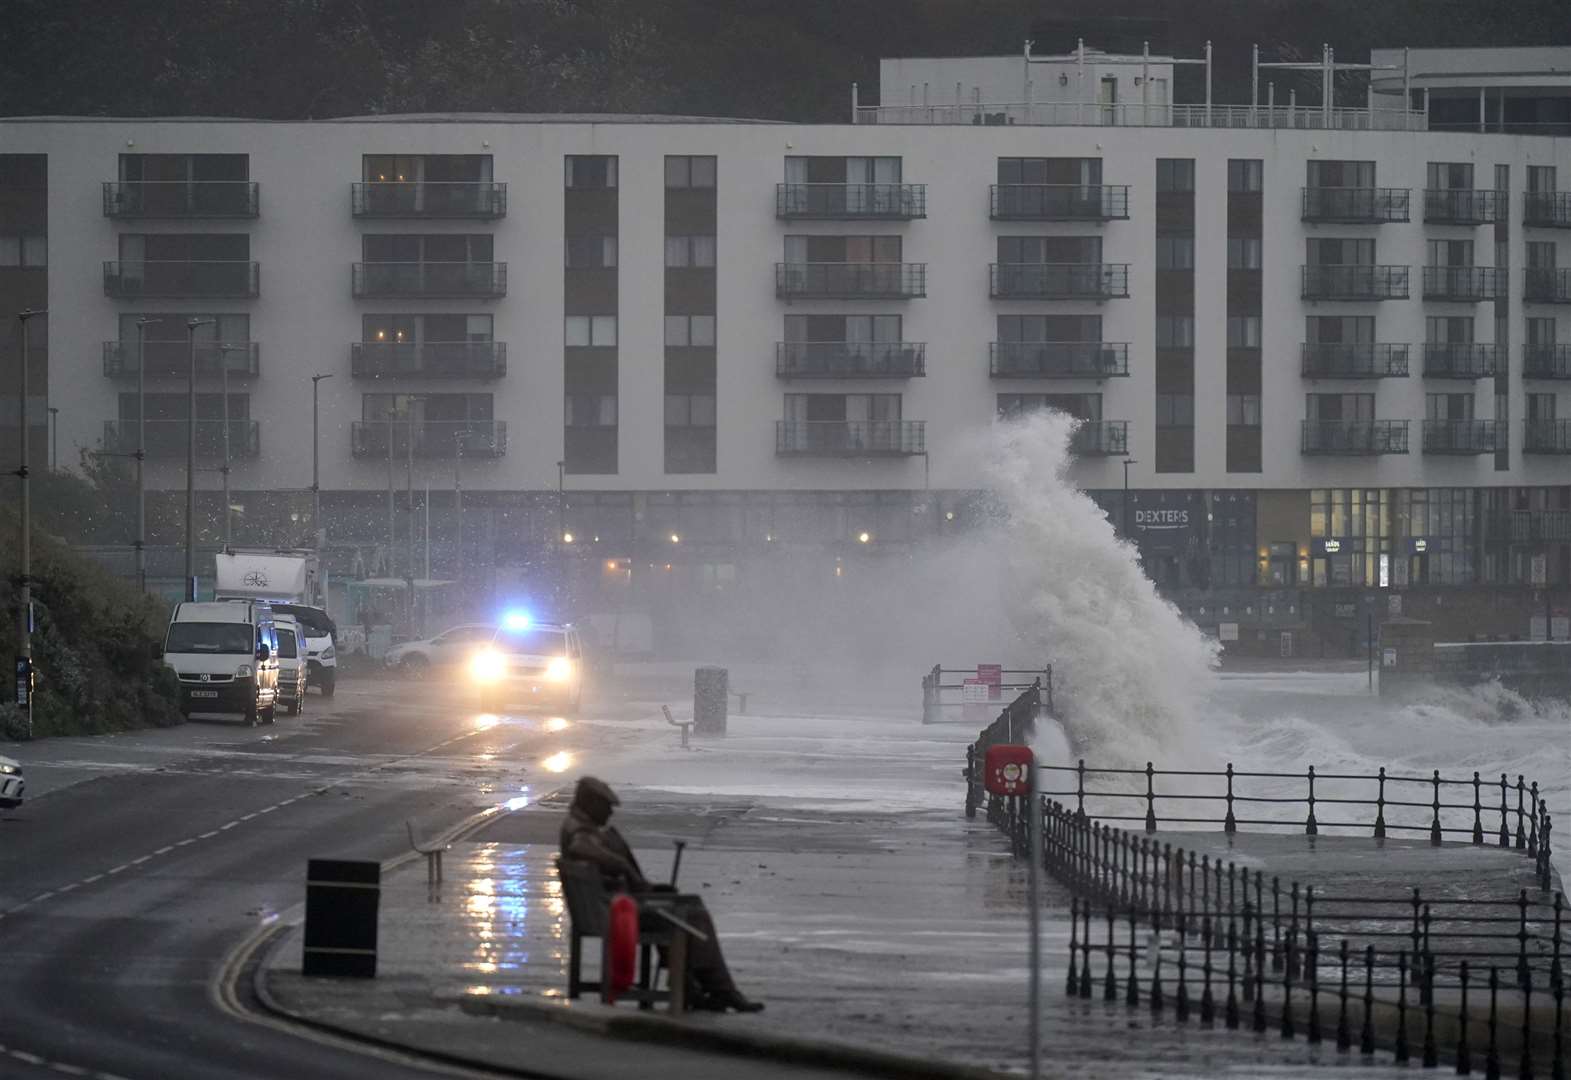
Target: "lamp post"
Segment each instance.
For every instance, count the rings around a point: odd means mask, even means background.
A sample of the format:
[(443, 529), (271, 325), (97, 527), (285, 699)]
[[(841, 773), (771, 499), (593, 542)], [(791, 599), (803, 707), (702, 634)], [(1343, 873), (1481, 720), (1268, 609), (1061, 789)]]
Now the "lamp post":
[(49, 461), (49, 471), (52, 473), (58, 470), (57, 440), (59, 407), (48, 407), (49, 423), (50, 454)]
[(246, 348), (249, 346), (218, 342), (217, 348), (221, 379), (222, 421), (222, 464), (220, 470), (222, 476), (223, 518), (223, 542), (226, 550), (232, 546), (232, 501), (230, 489), (231, 453), (231, 439), (228, 394), (228, 354), (235, 349)]
[(185, 558), (184, 563), (185, 597), (189, 602), (197, 599), (194, 553), (195, 533), (195, 512), (196, 404), (196, 331), (199, 326), (214, 324), (216, 320), (193, 318), (187, 321), (188, 333), (188, 391), (187, 395), (188, 423), (185, 521)]
[(312, 409), (313, 450), (312, 459), (312, 523), (318, 557), (325, 546), (325, 529), (322, 523), (320, 510), (319, 457), (319, 384), (323, 379), (333, 378), (332, 374), (324, 374), (318, 373), (311, 376), (313, 386)]
[(464, 432), (462, 430), (454, 432), (455, 446), (454, 473), (454, 496), (457, 570), (455, 576), (459, 582), (461, 596), (464, 567), (464, 542), (461, 470)]
[(145, 343), (146, 327), (164, 320), (141, 317), (136, 320), (137, 339), (137, 443), (134, 455), (136, 463), (136, 530), (135, 551), (136, 573), (139, 590), (146, 593), (146, 553), (145, 479), (144, 474), (146, 453), (145, 448)]
[(559, 544), (565, 533), (565, 509), (564, 494), (565, 460), (558, 460), (556, 464), (558, 471), (557, 500), (557, 518), (558, 524), (557, 535)]
[(31, 590), (29, 439), (28, 412), (30, 347), (28, 325), (30, 319), (39, 315), (47, 315), (47, 311), (28, 309), (19, 313), (21, 348), (19, 384), (20, 434), (19, 463), (16, 473), (20, 483), (20, 593), (18, 613), (19, 655), (16, 662), (16, 680), (17, 702), (24, 712), (28, 738), (32, 736), (32, 701)]
[(1129, 517), (1128, 513), (1129, 497), (1129, 466), (1139, 464), (1137, 460), (1127, 458), (1122, 461), (1123, 469), (1123, 491), (1121, 515), (1122, 519), (1122, 528), (1125, 538), (1134, 541), (1129, 529)]

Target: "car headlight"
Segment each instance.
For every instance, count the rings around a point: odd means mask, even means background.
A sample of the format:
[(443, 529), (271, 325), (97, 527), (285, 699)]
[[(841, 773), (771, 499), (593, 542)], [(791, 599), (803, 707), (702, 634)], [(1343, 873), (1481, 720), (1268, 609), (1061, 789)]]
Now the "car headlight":
[(22, 770), (18, 766), (10, 764), (0, 763), (0, 774), (9, 775), (20, 775)]
[(327, 660), (335, 658), (335, 649), (330, 645), (320, 652), (320, 659)]
[(240, 665), (235, 672), (235, 679), (244, 679), (251, 678), (253, 674), (253, 669), (251, 665)]
[(506, 669), (505, 661), (501, 654), (492, 649), (486, 649), (475, 654), (470, 663), (471, 675), (479, 682), (491, 682), (499, 680), (504, 676)]
[(545, 671), (545, 677), (548, 681), (559, 682), (565, 681), (571, 677), (572, 671), (572, 665), (570, 660), (564, 657), (557, 657), (550, 660)]

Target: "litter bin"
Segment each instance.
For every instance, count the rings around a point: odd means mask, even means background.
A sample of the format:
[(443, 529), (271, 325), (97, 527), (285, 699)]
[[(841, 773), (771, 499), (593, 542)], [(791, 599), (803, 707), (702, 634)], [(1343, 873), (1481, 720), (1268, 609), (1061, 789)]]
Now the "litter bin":
[(302, 972), (305, 976), (341, 976), (371, 978), (376, 974), (377, 931), (380, 885), (380, 865), (377, 861), (312, 859), (308, 865)]
[(694, 733), (700, 735), (725, 735), (727, 719), (728, 670), (720, 667), (700, 667), (695, 670), (694, 697)]

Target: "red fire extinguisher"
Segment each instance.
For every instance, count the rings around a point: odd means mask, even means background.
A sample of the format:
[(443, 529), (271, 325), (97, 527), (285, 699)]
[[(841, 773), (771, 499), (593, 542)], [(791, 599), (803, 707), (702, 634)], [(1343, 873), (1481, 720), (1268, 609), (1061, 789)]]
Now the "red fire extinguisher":
[(636, 958), (639, 941), (638, 912), (637, 903), (628, 895), (623, 893), (614, 896), (609, 905), (607, 934), (605, 944), (607, 950), (606, 1001), (614, 1004), (619, 995), (632, 986), (636, 977)]

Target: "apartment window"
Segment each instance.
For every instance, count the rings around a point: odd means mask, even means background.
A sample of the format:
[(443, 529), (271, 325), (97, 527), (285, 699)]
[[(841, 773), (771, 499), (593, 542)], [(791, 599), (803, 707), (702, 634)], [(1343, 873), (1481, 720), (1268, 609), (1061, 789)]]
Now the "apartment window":
[[(250, 341), (249, 314), (183, 313), (122, 313), (119, 319), (119, 340), (124, 343), (134, 343), (138, 336), (137, 320), (143, 318), (158, 320), (145, 326), (145, 337), (148, 342), (189, 341), (188, 334), (193, 334), (197, 344), (218, 342), (241, 343)], [(215, 321), (197, 327), (192, 331), (188, 330), (187, 323), (192, 318)], [(33, 342), (37, 344), (36, 321), (33, 325)]]
[(1556, 265), (1556, 244), (1552, 241), (1528, 241), (1526, 245), (1527, 265), (1528, 269), (1554, 269)]
[(1155, 319), (1155, 343), (1158, 348), (1192, 348), (1194, 344), (1194, 318), (1190, 316), (1159, 316)]
[(1313, 188), (1373, 188), (1375, 184), (1375, 161), (1320, 160), (1306, 161), (1306, 186)]
[(368, 234), (363, 237), (363, 255), (366, 262), (490, 263), (493, 259), (493, 237), (489, 234)]
[(670, 188), (684, 189), (693, 188), (716, 188), (717, 158), (713, 156), (667, 156), (665, 160), (665, 187)]
[(1306, 320), (1306, 341), (1310, 343), (1337, 344), (1366, 344), (1375, 342), (1375, 319), (1371, 316), (1308, 316)]
[(1194, 397), (1190, 394), (1157, 394), (1156, 399), (1156, 427), (1194, 427)]
[(1227, 348), (1261, 348), (1261, 317), (1257, 315), (1246, 316), (1231, 316), (1227, 318)]
[(1527, 169), (1527, 192), (1532, 193), (1551, 193), (1556, 191), (1556, 166), (1535, 166), (1529, 165)]
[(618, 238), (614, 236), (588, 236), (584, 237), (567, 237), (565, 241), (565, 266), (570, 269), (598, 269), (613, 268), (618, 265)]
[(669, 394), (665, 395), (665, 426), (684, 428), (712, 428), (716, 426), (716, 398), (714, 394)]
[(1261, 400), (1258, 394), (1228, 394), (1226, 402), (1228, 426), (1239, 426), (1258, 427), (1261, 423)]
[(1100, 342), (1102, 338), (1102, 320), (1100, 316), (1058, 315), (998, 315), (997, 320), (998, 340), (1002, 342)]
[(1375, 265), (1375, 241), (1371, 238), (1323, 238), (1311, 237), (1306, 240), (1306, 261), (1313, 266), (1340, 265)]
[(613, 189), (617, 188), (618, 159), (614, 156), (602, 156), (570, 155), (565, 158), (565, 181), (567, 189), (582, 190), (598, 190)]
[[(362, 343), (483, 343), (493, 341), (492, 317), (487, 314), (457, 315), (368, 314), (362, 317)], [(225, 338), (222, 340), (246, 340), (243, 338)], [(224, 317), (244, 319), (244, 316)]]
[(489, 182), (492, 178), (492, 157), (488, 155), (376, 155), (363, 155), (363, 180), (370, 182)]
[(890, 394), (784, 394), (784, 420), (791, 422), (834, 422), (899, 421), (902, 417), (902, 395)]
[(1192, 270), (1194, 266), (1194, 239), (1190, 236), (1177, 236), (1173, 237), (1159, 236), (1156, 240), (1156, 269), (1161, 270)]
[(1474, 318), (1464, 316), (1458, 317), (1454, 316), (1436, 317), (1426, 317), (1426, 341), (1430, 343), (1472, 343), (1474, 339)]
[(1434, 267), (1469, 267), (1473, 265), (1474, 251), (1473, 240), (1430, 240), (1426, 242), (1427, 265)]
[(716, 264), (716, 238), (712, 236), (667, 236), (665, 240), (665, 266), (672, 268), (713, 268)]
[(713, 347), (715, 343), (715, 315), (666, 315), (665, 320), (664, 344), (668, 346), (690, 346)]
[(1102, 415), (1102, 394), (998, 394), (996, 400), (996, 407), (1000, 417), (1007, 418), (1045, 409), (1051, 409), (1065, 413), (1078, 420), (1094, 423), (1100, 422)]
[(1473, 188), (1474, 169), (1472, 163), (1429, 162), (1427, 168), (1427, 187), (1431, 189), (1450, 190), (1469, 190)]
[(1455, 421), (1472, 420), (1474, 416), (1474, 396), (1470, 393), (1447, 393), (1445, 394), (1426, 394), (1426, 419), (1438, 421)]
[(491, 394), (457, 394), (453, 393), (421, 394), (366, 393), (362, 397), (362, 419), (367, 422), (412, 421), (417, 424), (426, 423), (443, 423), (490, 422), (493, 417), (493, 399)]
[(900, 263), (902, 250), (901, 237), (888, 235), (870, 236), (827, 236), (787, 235), (784, 244), (784, 262), (792, 263)]
[(1229, 237), (1227, 252), (1228, 269), (1261, 270), (1262, 242), (1260, 237)]
[(33, 268), (47, 268), (47, 237), (43, 235), (30, 235), (0, 236), (0, 267)]
[(1228, 163), (1228, 191), (1232, 193), (1260, 193), (1263, 189), (1263, 161), (1258, 159), (1230, 159)]
[(569, 347), (613, 347), (617, 345), (617, 315), (579, 315), (565, 317), (565, 345)]
[[(997, 240), (998, 262), (1002, 264), (1099, 264), (1101, 260), (1101, 237), (1089, 237), (999, 236)], [(1189, 259), (1192, 266), (1192, 249)]]
[(617, 397), (613, 395), (569, 394), (565, 396), (565, 426), (572, 428), (597, 427), (615, 427), (617, 423)]
[(1369, 393), (1327, 394), (1323, 393), (1306, 394), (1306, 419), (1325, 421), (1369, 421), (1375, 418), (1375, 394)]
[(1001, 185), (1100, 185), (1102, 181), (1102, 161), (1098, 158), (999, 158), (997, 162), (997, 182)]
[[(187, 394), (181, 393), (146, 393), (145, 398), (147, 414), (146, 419), (150, 422), (165, 420), (185, 420), (189, 418)], [(198, 420), (222, 420), (225, 410), (224, 395), (217, 393), (197, 393), (196, 398), (196, 416)], [(249, 418), (249, 394), (233, 393), (228, 396), (228, 413), (231, 420), (245, 420)], [(118, 394), (118, 418), (124, 421), (133, 421), (137, 419), (138, 394), (132, 392)]]
[(1551, 421), (1556, 419), (1556, 395), (1552, 393), (1531, 393), (1526, 395), (1526, 418), (1530, 421)]
[(1556, 319), (1552, 317), (1536, 317), (1526, 319), (1525, 332), (1526, 343), (1530, 345), (1553, 345), (1556, 341)]
[(1156, 163), (1156, 190), (1161, 193), (1170, 193), (1193, 192), (1195, 188), (1193, 159), (1158, 159)]

